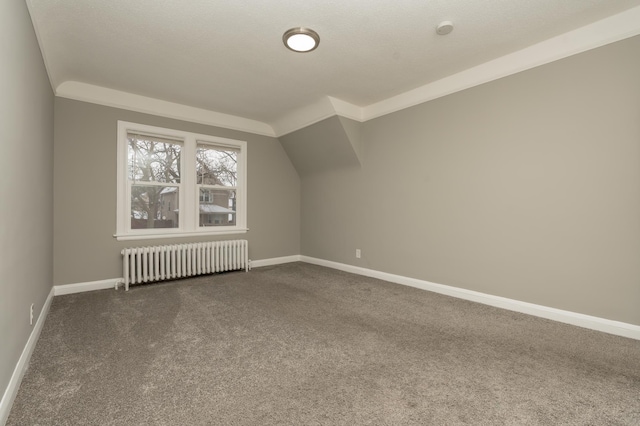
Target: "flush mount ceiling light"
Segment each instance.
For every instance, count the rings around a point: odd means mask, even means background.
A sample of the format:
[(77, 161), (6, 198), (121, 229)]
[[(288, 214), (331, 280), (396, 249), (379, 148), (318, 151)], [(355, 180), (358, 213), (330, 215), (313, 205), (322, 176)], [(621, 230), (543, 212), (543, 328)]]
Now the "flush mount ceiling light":
[(300, 27), (292, 28), (286, 31), (283, 36), (283, 41), (286, 47), (297, 52), (310, 52), (318, 47), (320, 40), (319, 35), (314, 31), (308, 28)]

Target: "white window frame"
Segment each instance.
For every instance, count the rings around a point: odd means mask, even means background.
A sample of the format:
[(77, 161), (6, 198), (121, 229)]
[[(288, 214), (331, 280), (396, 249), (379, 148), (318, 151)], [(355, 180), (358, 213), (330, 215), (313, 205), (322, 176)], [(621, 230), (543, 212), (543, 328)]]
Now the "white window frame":
[[(118, 121), (117, 136), (117, 197), (116, 232), (113, 236), (120, 241), (214, 235), (238, 234), (247, 232), (247, 189), (246, 181), (247, 143), (243, 141), (152, 126), (122, 121)], [(179, 187), (179, 200), (180, 220), (178, 228), (131, 229), (131, 187), (128, 176), (128, 133), (141, 133), (181, 141), (182, 145), (180, 169), (181, 183), (167, 185)], [(232, 148), (238, 151), (236, 198), (236, 224), (229, 226), (219, 226), (199, 227), (199, 188), (196, 177), (196, 147), (199, 142), (222, 148)]]

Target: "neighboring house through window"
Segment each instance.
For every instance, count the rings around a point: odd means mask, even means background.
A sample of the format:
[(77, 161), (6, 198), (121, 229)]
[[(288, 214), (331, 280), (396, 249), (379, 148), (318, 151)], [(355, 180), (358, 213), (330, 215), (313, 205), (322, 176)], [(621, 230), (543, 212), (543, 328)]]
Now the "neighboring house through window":
[(130, 239), (161, 238), (176, 236), (236, 233), (246, 232), (246, 142), (138, 124), (118, 121), (118, 212), (116, 237), (121, 240)]

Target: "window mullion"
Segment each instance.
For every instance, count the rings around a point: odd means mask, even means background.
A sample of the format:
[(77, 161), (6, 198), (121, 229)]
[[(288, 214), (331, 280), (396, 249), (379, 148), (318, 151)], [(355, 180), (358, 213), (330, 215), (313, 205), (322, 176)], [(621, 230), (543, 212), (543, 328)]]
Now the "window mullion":
[(183, 213), (180, 218), (182, 222), (182, 229), (189, 231), (193, 231), (197, 229), (197, 217), (199, 202), (198, 204), (197, 192), (195, 163), (196, 149), (196, 142), (194, 137), (190, 136), (185, 139), (184, 146), (184, 154), (181, 159), (181, 163), (182, 170), (181, 177), (183, 200)]

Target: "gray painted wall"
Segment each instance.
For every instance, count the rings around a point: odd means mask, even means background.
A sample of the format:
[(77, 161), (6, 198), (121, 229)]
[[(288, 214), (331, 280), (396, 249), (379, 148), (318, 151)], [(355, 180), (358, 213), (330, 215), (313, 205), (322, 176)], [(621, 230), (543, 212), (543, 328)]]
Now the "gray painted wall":
[(359, 140), (358, 132), (360, 123), (337, 116), (333, 116), (286, 135), (279, 137), (281, 143), (300, 176), (305, 177), (309, 175), (344, 168), (359, 167), (360, 163)]
[(245, 238), (249, 240), (249, 255), (253, 260), (300, 254), (300, 180), (278, 139), (176, 120), (61, 98), (55, 98), (54, 205), (54, 285), (61, 285), (122, 277), (122, 260), (120, 252), (123, 247), (154, 245), (192, 241), (205, 241), (218, 239), (214, 237), (185, 238), (165, 240), (116, 241), (113, 235), (116, 230), (116, 173), (117, 121), (121, 120), (247, 141), (248, 157), (248, 233), (223, 237), (224, 239)]
[[(364, 123), (362, 130), (362, 167), (305, 176), (302, 181), (302, 254), (605, 318), (640, 325), (640, 38), (635, 37), (467, 90)], [(361, 248), (363, 259), (355, 259), (355, 248)]]
[(4, 393), (15, 367), (33, 328), (29, 323), (29, 306), (34, 303), (35, 323), (52, 286), (53, 166), (53, 95), (25, 2), (13, 0), (0, 2), (0, 94), (0, 138), (2, 145), (0, 160), (0, 199), (2, 203), (0, 216), (0, 399)]

